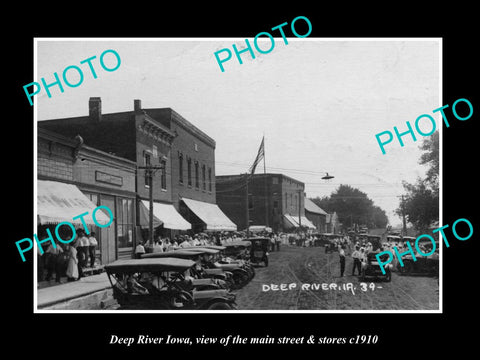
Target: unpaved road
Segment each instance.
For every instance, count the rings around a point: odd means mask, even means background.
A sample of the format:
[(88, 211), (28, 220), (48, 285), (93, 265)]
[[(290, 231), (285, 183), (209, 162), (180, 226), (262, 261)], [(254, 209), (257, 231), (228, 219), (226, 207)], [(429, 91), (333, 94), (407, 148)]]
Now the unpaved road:
[(292, 246), (284, 246), (280, 251), (270, 253), (269, 267), (256, 267), (256, 275), (252, 281), (243, 288), (236, 291), (238, 310), (439, 310), (439, 286), (437, 277), (425, 276), (404, 276), (394, 272), (390, 283), (381, 280), (367, 279), (363, 284), (357, 276), (351, 276), (352, 266), (352, 258), (347, 255), (344, 277), (340, 277), (340, 270), (339, 257), (337, 252), (326, 254), (323, 247), (312, 247), (308, 248)]

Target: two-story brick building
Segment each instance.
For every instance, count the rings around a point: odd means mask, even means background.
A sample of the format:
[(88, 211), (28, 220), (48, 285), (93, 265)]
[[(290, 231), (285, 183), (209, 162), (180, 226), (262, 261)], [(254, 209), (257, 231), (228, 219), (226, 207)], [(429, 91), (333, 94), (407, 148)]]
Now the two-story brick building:
[[(275, 231), (289, 231), (300, 227), (315, 228), (313, 224), (306, 218), (304, 204), (304, 183), (283, 174), (268, 174), (255, 174), (248, 177), (248, 211), (249, 225), (262, 225), (271, 227)], [(217, 203), (225, 214), (235, 222), (240, 229), (247, 229), (247, 217), (246, 174), (239, 175), (224, 175), (216, 177)]]
[[(157, 231), (164, 235), (172, 235), (175, 231), (219, 229), (233, 225), (215, 204), (215, 170), (214, 163), (215, 141), (170, 108), (142, 109), (140, 100), (134, 100), (134, 111), (102, 114), (101, 98), (90, 98), (88, 116), (40, 121), (39, 127), (56, 132), (68, 137), (79, 135), (91, 146), (113, 155), (133, 161), (136, 165), (136, 179), (135, 184), (136, 200), (136, 224), (144, 229), (148, 228), (149, 196), (151, 187), (154, 208), (154, 224), (158, 226)], [(151, 183), (146, 170), (141, 167), (160, 167), (153, 172)], [(200, 202), (193, 212), (191, 202)]]

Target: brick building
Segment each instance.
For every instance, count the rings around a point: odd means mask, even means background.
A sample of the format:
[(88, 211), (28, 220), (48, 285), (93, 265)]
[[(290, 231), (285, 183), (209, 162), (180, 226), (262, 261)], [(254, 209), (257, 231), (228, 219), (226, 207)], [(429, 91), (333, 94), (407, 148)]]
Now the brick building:
[[(178, 231), (190, 230), (199, 231), (214, 227), (216, 221), (225, 220), (225, 216), (215, 204), (215, 141), (173, 110), (169, 108), (142, 109), (140, 100), (134, 100), (134, 111), (105, 114), (101, 113), (101, 98), (90, 98), (88, 116), (42, 121), (38, 123), (40, 127), (60, 133), (68, 137), (73, 137), (78, 134), (90, 145), (108, 153), (133, 161), (137, 167), (135, 187), (137, 198), (137, 216), (136, 223), (144, 229), (148, 227), (148, 205), (150, 185), (153, 193), (155, 224), (161, 226), (157, 231), (163, 235), (172, 235)], [(138, 168), (150, 165), (162, 168), (153, 173), (151, 184), (145, 170)], [(182, 199), (197, 201), (203, 205), (194, 212)], [(218, 213), (216, 217), (208, 218), (206, 215), (209, 211)]]
[[(87, 223), (89, 229), (96, 232), (96, 236), (99, 243), (97, 255), (98, 264), (105, 264), (123, 257), (130, 257), (135, 239), (135, 163), (126, 159), (99, 150), (85, 144), (81, 136), (67, 137), (38, 127), (37, 139), (37, 211), (40, 233), (62, 221), (72, 222), (72, 215), (67, 210), (72, 209), (74, 217), (87, 211), (91, 214), (93, 208), (100, 205), (107, 206), (113, 212), (114, 221), (109, 227), (99, 228), (92, 222)], [(77, 228), (83, 228), (82, 223), (74, 222)], [(86, 221), (90, 220), (87, 215)]]
[[(265, 225), (270, 227), (275, 231), (292, 231), (300, 226), (311, 228), (315, 226), (305, 217), (304, 198), (304, 183), (282, 174), (274, 174), (268, 173), (250, 175), (248, 181), (249, 217), (250, 225)], [(246, 229), (247, 225), (246, 202), (246, 174), (241, 175), (225, 175), (216, 177), (217, 203), (222, 210), (241, 229)]]

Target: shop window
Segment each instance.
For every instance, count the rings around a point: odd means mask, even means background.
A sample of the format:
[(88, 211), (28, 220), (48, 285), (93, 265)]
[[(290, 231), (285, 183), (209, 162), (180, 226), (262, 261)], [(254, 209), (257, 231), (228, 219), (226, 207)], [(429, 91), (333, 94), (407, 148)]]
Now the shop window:
[(119, 197), (117, 200), (117, 213), (116, 217), (117, 223), (117, 230), (118, 248), (131, 248), (133, 245), (134, 216), (133, 207), (133, 200)]

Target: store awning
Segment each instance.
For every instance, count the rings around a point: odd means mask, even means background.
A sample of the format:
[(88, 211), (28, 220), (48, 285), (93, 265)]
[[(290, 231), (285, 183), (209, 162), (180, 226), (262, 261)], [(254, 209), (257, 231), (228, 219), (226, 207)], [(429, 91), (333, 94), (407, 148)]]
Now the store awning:
[[(54, 224), (66, 221), (77, 225), (82, 225), (82, 219), (89, 225), (96, 225), (91, 215), (97, 206), (74, 185), (53, 181), (37, 180), (37, 210), (38, 222), (43, 225), (48, 224)], [(97, 222), (102, 225), (108, 224), (111, 220), (109, 215), (105, 214), (101, 208), (95, 212), (95, 218)], [(73, 221), (73, 218), (85, 213), (88, 212), (88, 214)], [(113, 209), (109, 209), (111, 210), (113, 214)]]
[[(292, 227), (299, 227), (299, 220), (298, 216), (293, 216), (289, 214), (284, 214), (284, 217)], [(304, 216), (300, 217), (301, 222), (301, 226), (313, 229), (316, 229), (315, 225), (308, 219)]]
[[(177, 211), (172, 204), (166, 204), (157, 202), (153, 202), (153, 208), (154, 222), (153, 226), (156, 227), (163, 224), (164, 228), (176, 230), (187, 230), (191, 229), (191, 224), (184, 219)], [(149, 225), (149, 201), (143, 199), (140, 204), (140, 225), (146, 229)]]
[(215, 231), (236, 231), (237, 227), (222, 211), (216, 204), (213, 204), (199, 201), (185, 198), (182, 198), (182, 200), (189, 209), (203, 221), (206, 225), (206, 230)]

